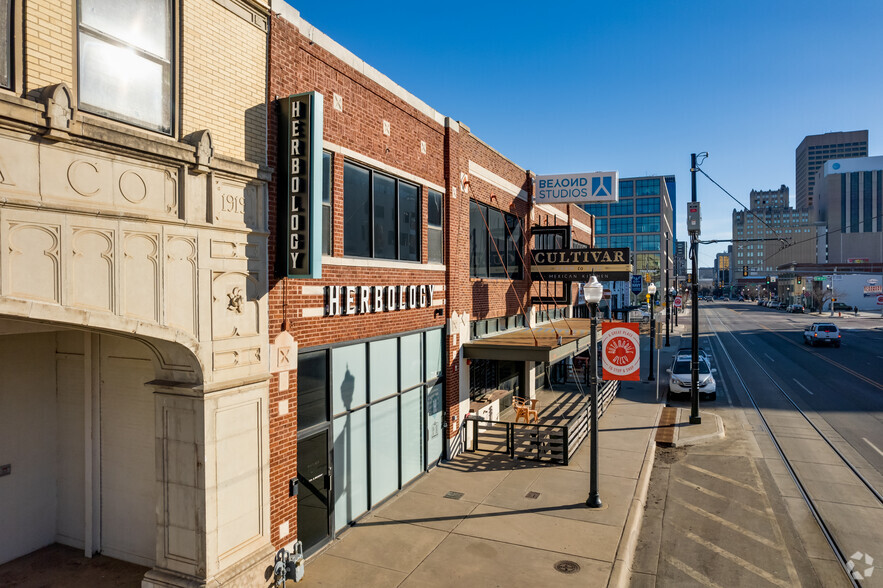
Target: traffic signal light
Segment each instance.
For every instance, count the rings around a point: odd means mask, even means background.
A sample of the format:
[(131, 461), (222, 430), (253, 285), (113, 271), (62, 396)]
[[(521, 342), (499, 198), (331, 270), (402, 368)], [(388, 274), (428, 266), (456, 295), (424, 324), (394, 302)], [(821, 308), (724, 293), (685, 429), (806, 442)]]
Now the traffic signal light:
[(802, 278), (801, 276), (797, 276), (797, 284), (801, 284), (802, 282)]
[(746, 265), (744, 266), (743, 267), (743, 277), (747, 276), (748, 274), (748, 266)]
[(768, 274), (766, 277), (766, 284), (769, 285), (770, 283), (770, 277)]

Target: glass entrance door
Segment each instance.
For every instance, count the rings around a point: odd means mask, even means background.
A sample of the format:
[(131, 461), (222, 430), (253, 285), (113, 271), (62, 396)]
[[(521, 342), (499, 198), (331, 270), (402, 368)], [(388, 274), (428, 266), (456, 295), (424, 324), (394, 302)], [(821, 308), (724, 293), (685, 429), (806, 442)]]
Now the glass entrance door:
[(330, 537), (330, 512), (331, 472), (329, 465), (328, 431), (326, 430), (298, 441), (298, 506), (297, 510), (298, 530), (298, 537), (302, 541), (304, 552), (308, 553), (325, 543)]
[(426, 467), (429, 468), (438, 463), (443, 456), (443, 446), (444, 442), (442, 401), (443, 391), (443, 385), (439, 383), (431, 387), (427, 387), (426, 406)]

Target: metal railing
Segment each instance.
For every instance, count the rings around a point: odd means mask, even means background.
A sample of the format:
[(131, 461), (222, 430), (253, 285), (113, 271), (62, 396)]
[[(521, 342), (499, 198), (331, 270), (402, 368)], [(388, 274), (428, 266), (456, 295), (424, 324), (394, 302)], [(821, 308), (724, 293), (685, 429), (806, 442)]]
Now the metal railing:
[[(485, 420), (473, 417), (469, 419), (471, 436), (471, 442), (467, 444), (466, 450), (505, 454), (514, 459), (523, 459), (552, 462), (568, 465), (570, 459), (590, 432), (589, 398), (587, 398), (581, 405), (576, 413), (566, 425), (548, 425), (536, 423), (523, 423)], [(603, 384), (599, 390), (599, 417), (603, 415), (618, 392), (620, 385), (620, 381), (610, 381)]]

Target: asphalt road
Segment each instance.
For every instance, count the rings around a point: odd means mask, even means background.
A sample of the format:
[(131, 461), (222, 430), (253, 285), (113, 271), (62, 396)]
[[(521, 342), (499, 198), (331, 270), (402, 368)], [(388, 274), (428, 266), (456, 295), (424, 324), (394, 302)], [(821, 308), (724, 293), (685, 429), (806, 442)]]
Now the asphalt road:
[[(745, 349), (721, 332), (720, 338), (737, 360), (737, 364), (754, 382), (753, 391), (761, 407), (790, 408), (781, 395), (758, 370), (748, 355), (757, 359), (785, 392), (805, 410), (814, 411), (813, 417), (828, 425), (857, 453), (872, 467), (877, 474), (883, 475), (883, 356), (883, 321), (879, 317), (869, 318), (846, 316), (832, 318), (828, 315), (791, 314), (746, 303), (717, 303), (700, 304), (701, 331), (724, 330), (735, 336)], [(811, 347), (803, 343), (802, 330), (813, 322), (834, 322), (842, 330), (841, 348), (825, 346)]]
[[(701, 411), (713, 411), (723, 418), (727, 432), (725, 440), (683, 449), (658, 449), (632, 580), (633, 586), (744, 586), (847, 585), (847, 578), (765, 428), (770, 427), (805, 491), (810, 495), (846, 561), (856, 554), (873, 557), (876, 575), (861, 579), (861, 586), (883, 586), (883, 506), (821, 437), (825, 436), (878, 491), (883, 490), (883, 322), (880, 318), (834, 317), (843, 334), (842, 347), (809, 347), (802, 342), (803, 326), (832, 319), (828, 316), (787, 314), (744, 302), (700, 302), (700, 345), (711, 352), (718, 388), (717, 401), (701, 403)], [(661, 389), (666, 389), (670, 351), (662, 359)], [(766, 426), (752, 405), (749, 392), (766, 419)], [(859, 560), (855, 569), (867, 572), (868, 566)], [(806, 414), (810, 422), (787, 400), (786, 395)], [(687, 329), (678, 345), (690, 341)], [(689, 317), (681, 317), (681, 324), (689, 323)]]

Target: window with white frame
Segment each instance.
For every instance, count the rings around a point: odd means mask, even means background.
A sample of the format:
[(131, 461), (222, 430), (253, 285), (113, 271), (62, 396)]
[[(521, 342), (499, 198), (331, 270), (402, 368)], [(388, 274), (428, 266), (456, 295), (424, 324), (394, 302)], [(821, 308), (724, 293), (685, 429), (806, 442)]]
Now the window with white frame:
[(79, 107), (85, 111), (167, 134), (172, 132), (172, 17), (171, 0), (80, 0), (78, 4), (78, 83)]
[(12, 45), (13, 41), (12, 27), (13, 21), (13, 0), (0, 0), (0, 88), (12, 89), (13, 77), (13, 49)]

